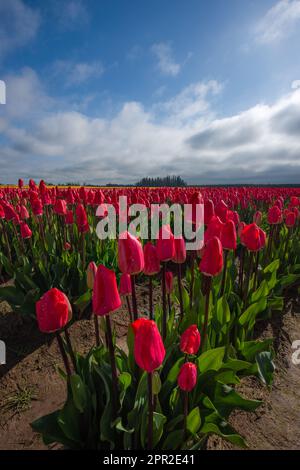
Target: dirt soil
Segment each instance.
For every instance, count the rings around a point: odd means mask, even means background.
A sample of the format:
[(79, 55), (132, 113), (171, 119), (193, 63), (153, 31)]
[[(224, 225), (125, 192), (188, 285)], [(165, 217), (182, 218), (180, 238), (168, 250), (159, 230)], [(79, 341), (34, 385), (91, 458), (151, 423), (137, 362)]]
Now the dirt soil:
[[(0, 450), (7, 449), (47, 449), (40, 437), (31, 430), (30, 423), (42, 415), (49, 413), (62, 406), (65, 400), (65, 384), (57, 372), (57, 366), (62, 367), (62, 361), (55, 340), (49, 341), (49, 337), (38, 332), (35, 325), (21, 323), (19, 317), (10, 310), (7, 304), (3, 302), (0, 306), (0, 338), (5, 341), (7, 349), (7, 364), (0, 366)], [(258, 337), (274, 337), (277, 356), (274, 384), (270, 390), (265, 387), (255, 378), (247, 378), (238, 386), (242, 394), (250, 398), (262, 399), (264, 403), (254, 414), (238, 411), (231, 415), (231, 424), (245, 437), (250, 449), (300, 449), (300, 365), (292, 364), (291, 356), (293, 352), (291, 345), (294, 340), (300, 339), (300, 306), (294, 303), (288, 306), (286, 315), (276, 315), (272, 320), (261, 325), (257, 333)], [(76, 350), (82, 352), (88, 351), (94, 345), (94, 329), (93, 322), (85, 318), (73, 324), (69, 331)], [(121, 346), (126, 344), (126, 335), (129, 318), (125, 303), (123, 308), (113, 315), (118, 342)], [(146, 313), (148, 300), (146, 287), (138, 286), (138, 304), (140, 314)], [(216, 437), (211, 436), (208, 443), (208, 449), (233, 449), (231, 445)], [(154, 299), (159, 301), (159, 291), (155, 291)], [(20, 399), (13, 400), (17, 392)]]

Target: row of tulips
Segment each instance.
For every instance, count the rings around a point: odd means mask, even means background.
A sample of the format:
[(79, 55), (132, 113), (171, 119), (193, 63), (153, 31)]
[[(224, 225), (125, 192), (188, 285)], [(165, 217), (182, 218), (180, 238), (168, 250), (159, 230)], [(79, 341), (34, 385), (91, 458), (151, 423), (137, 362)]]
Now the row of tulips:
[[(290, 188), (206, 188), (200, 192), (194, 188), (149, 190), (132, 188), (112, 190), (77, 188), (47, 188), (42, 182), (38, 187), (31, 181), (27, 190), (20, 181), (19, 187), (0, 190), (0, 205), (3, 209), (1, 241), (3, 274), (14, 278), (14, 286), (0, 288), (0, 296), (22, 311), (30, 312), (34, 304), (39, 329), (44, 333), (55, 334), (65, 367), (58, 370), (66, 381), (67, 399), (63, 408), (37, 420), (31, 426), (42, 434), (46, 443), (58, 442), (68, 448), (124, 448), (195, 449), (204, 447), (209, 434), (217, 434), (237, 445), (246, 446), (244, 439), (228, 424), (230, 414), (234, 409), (255, 410), (261, 402), (243, 397), (234, 389), (244, 375), (256, 375), (266, 384), (271, 385), (274, 366), (271, 340), (259, 341), (254, 339), (256, 322), (269, 318), (273, 310), (282, 311), (284, 291), (288, 286), (297, 285), (300, 277), (299, 212), (298, 190)], [(204, 203), (204, 247), (197, 252), (187, 253), (184, 238), (174, 238), (171, 225), (162, 225), (156, 243), (149, 241), (143, 244), (130, 233), (119, 234), (117, 244), (114, 240), (98, 241), (95, 235), (96, 207), (99, 203), (116, 203), (119, 194), (125, 194), (133, 202), (141, 201), (146, 204), (157, 202)], [(74, 350), (69, 328), (78, 315), (89, 310), (95, 327), (95, 345), (85, 357)], [(128, 311), (128, 351), (119, 348), (111, 319), (112, 311), (117, 315), (123, 299)], [(149, 308), (146, 316), (140, 314), (136, 285), (141, 282), (149, 286)], [(32, 243), (22, 244), (22, 223), (12, 213), (20, 214), (22, 205), (28, 211)], [(153, 304), (153, 290), (161, 284), (161, 302)], [(42, 215), (35, 214), (38, 201), (42, 204)], [(55, 269), (49, 270), (50, 262)]]

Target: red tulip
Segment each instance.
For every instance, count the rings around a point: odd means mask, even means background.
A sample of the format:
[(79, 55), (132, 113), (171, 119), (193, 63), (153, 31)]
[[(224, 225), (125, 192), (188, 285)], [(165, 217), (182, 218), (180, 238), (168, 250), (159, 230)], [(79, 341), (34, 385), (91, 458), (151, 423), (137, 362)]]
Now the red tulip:
[(144, 251), (144, 274), (150, 276), (157, 274), (160, 270), (160, 262), (157, 255), (157, 249), (155, 245), (153, 245), (149, 240), (144, 246), (143, 253)]
[(66, 295), (62, 292), (56, 288), (52, 288), (42, 296), (40, 300), (36, 304), (36, 312), (38, 324), (40, 331), (47, 333), (51, 333), (59, 330), (64, 327), (70, 320), (72, 316), (72, 311), (70, 303)]
[(200, 262), (199, 268), (201, 272), (207, 276), (215, 276), (219, 274), (222, 270), (223, 266), (223, 254), (222, 245), (218, 237), (214, 237), (208, 241), (207, 245), (205, 246), (203, 256)]
[(285, 223), (287, 227), (293, 227), (295, 225), (296, 219), (296, 214), (293, 212), (288, 212), (285, 218)]
[(19, 189), (22, 189), (24, 185), (24, 183), (23, 179), (20, 178), (18, 181), (18, 185)]
[(43, 215), (43, 206), (41, 201), (39, 198), (35, 198), (31, 200), (31, 205), (33, 213), (35, 216), (39, 216), (38, 217)]
[(165, 357), (165, 350), (163, 342), (156, 323), (152, 320), (141, 318), (132, 323), (135, 338), (134, 339), (134, 354), (135, 360), (139, 367), (149, 373), (153, 372), (156, 369), (161, 366)]
[(256, 225), (260, 226), (262, 221), (262, 215), (261, 211), (256, 211), (253, 217), (253, 222), (257, 224)]
[(112, 312), (120, 308), (121, 304), (121, 301), (117, 287), (116, 277), (114, 272), (110, 270), (103, 265), (99, 265), (96, 274), (94, 282), (93, 291), (92, 301), (93, 305), (93, 310), (94, 314), (101, 316), (107, 315)]
[(8, 221), (13, 221), (18, 219), (18, 216), (14, 208), (11, 204), (4, 204), (3, 208), (4, 208), (5, 219)]
[(216, 205), (215, 210), (216, 217), (217, 215), (223, 223), (225, 223), (227, 219), (227, 216), (228, 208), (224, 201), (222, 200)]
[(197, 325), (193, 324), (185, 330), (181, 336), (180, 343), (180, 348), (183, 353), (188, 354), (197, 354), (198, 351), (200, 346), (201, 340), (200, 332), (199, 331), (197, 327)]
[(204, 233), (204, 243), (206, 243), (215, 236), (219, 238), (221, 237), (221, 233), (224, 225), (221, 220), (217, 216), (213, 216), (210, 221)]
[(173, 289), (173, 273), (171, 271), (167, 271), (166, 274), (166, 292), (169, 296), (170, 295)]
[(215, 214), (214, 204), (212, 200), (209, 199), (205, 201), (204, 206), (204, 221), (205, 225), (208, 225), (211, 219)]
[(59, 215), (63, 216), (67, 214), (67, 204), (65, 200), (61, 199), (57, 199), (54, 208), (54, 212)]
[(24, 239), (28, 239), (32, 237), (32, 232), (28, 225), (24, 222), (23, 222), (20, 224), (21, 236)]
[(190, 362), (185, 362), (181, 367), (177, 378), (178, 384), (181, 390), (188, 392), (192, 391), (195, 386), (196, 386), (197, 380), (197, 369), (196, 365)]
[(186, 251), (185, 242), (182, 236), (179, 238), (174, 238), (175, 255), (173, 256), (172, 260), (173, 262), (181, 264), (185, 262), (186, 258)]
[(157, 242), (157, 251), (158, 257), (161, 262), (164, 262), (170, 260), (174, 257), (175, 253), (174, 236), (169, 225), (163, 225), (159, 231)]
[(265, 232), (261, 229), (254, 223), (248, 225), (246, 225), (243, 230), (241, 234), (241, 243), (246, 246), (249, 251), (258, 251), (264, 247), (265, 246), (266, 236)]
[(72, 210), (68, 210), (66, 213), (65, 217), (65, 221), (66, 225), (72, 225), (74, 221), (73, 211)]
[(269, 208), (268, 213), (268, 223), (271, 224), (278, 224), (282, 222), (282, 212), (280, 208), (276, 205), (273, 205), (275, 206)]
[(23, 220), (25, 220), (29, 218), (29, 214), (27, 209), (26, 206), (22, 205), (21, 204), (20, 211), (20, 218)]
[(131, 294), (132, 292), (131, 278), (129, 274), (123, 273), (122, 272), (120, 279), (119, 289), (120, 295), (126, 296)]
[(71, 244), (69, 242), (65, 242), (64, 245), (64, 249), (65, 251), (69, 251), (71, 248)]
[(224, 249), (229, 250), (235, 250), (237, 245), (237, 237), (235, 225), (233, 221), (234, 220), (228, 220), (225, 224), (222, 230), (221, 234), (221, 238), (220, 240)]
[(3, 206), (0, 204), (0, 219), (4, 219), (5, 218), (5, 214)]
[(144, 268), (144, 256), (142, 246), (139, 240), (128, 232), (126, 231), (121, 234), (118, 241), (118, 264), (120, 269), (122, 273), (133, 275), (140, 273)]
[(89, 226), (86, 212), (83, 205), (82, 204), (78, 204), (76, 208), (76, 221), (79, 232), (84, 233), (88, 231), (89, 231)]

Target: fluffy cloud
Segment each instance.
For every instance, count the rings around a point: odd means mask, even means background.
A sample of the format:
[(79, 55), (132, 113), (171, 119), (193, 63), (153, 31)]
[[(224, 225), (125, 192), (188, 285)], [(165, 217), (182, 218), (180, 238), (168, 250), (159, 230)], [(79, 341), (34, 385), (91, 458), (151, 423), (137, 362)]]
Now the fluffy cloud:
[(103, 65), (101, 61), (85, 62), (76, 62), (59, 60), (54, 63), (53, 68), (53, 72), (55, 76), (63, 77), (64, 83), (68, 86), (79, 85), (93, 78), (98, 78), (102, 76), (105, 70)]
[[(21, 76), (8, 78), (8, 89), (13, 82), (15, 89), (28, 89), (22, 113), (26, 113), (26, 128), (15, 116), (13, 107), (9, 115), (7, 109), (0, 117), (0, 128), (2, 139), (0, 155), (1, 170), (1, 181), (14, 182), (18, 177), (44, 179), (55, 182), (77, 181), (97, 184), (110, 182), (131, 183), (146, 175), (153, 176), (171, 174), (179, 174), (189, 182), (203, 184), (244, 182), (249, 183), (299, 183), (300, 171), (300, 143), (298, 138), (300, 129), (300, 89), (296, 89), (272, 104), (259, 104), (236, 115), (219, 118), (214, 112), (213, 100), (222, 90), (222, 85), (215, 81), (200, 82), (192, 84), (168, 101), (157, 103), (147, 110), (139, 102), (126, 102), (112, 118), (91, 117), (85, 113), (61, 107), (59, 102), (52, 103), (34, 72), (26, 69)], [(37, 101), (40, 111), (37, 115), (32, 112)]]
[(256, 38), (258, 42), (266, 44), (281, 40), (282, 39), (289, 34), (294, 31), (296, 25), (300, 19), (300, 0), (281, 0), (268, 10), (264, 17), (260, 19), (256, 27)]
[(25, 45), (36, 36), (40, 23), (40, 15), (38, 11), (25, 4), (22, 0), (0, 1), (0, 16), (1, 20), (0, 27), (0, 59), (4, 57), (9, 52), (17, 48)]
[(179, 73), (181, 69), (181, 65), (174, 60), (171, 45), (168, 43), (160, 42), (162, 43), (157, 43), (152, 45), (151, 50), (153, 54), (154, 54), (158, 61), (157, 67), (163, 75), (175, 76)]

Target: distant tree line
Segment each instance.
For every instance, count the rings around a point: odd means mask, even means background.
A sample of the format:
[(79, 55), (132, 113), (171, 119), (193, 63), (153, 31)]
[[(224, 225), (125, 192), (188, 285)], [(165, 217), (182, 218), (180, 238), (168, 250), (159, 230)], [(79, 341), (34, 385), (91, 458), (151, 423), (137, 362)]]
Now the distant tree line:
[(139, 182), (136, 183), (136, 186), (149, 187), (183, 187), (187, 186), (186, 182), (179, 176), (167, 176), (165, 177), (158, 177), (154, 178), (146, 177), (142, 178)]

